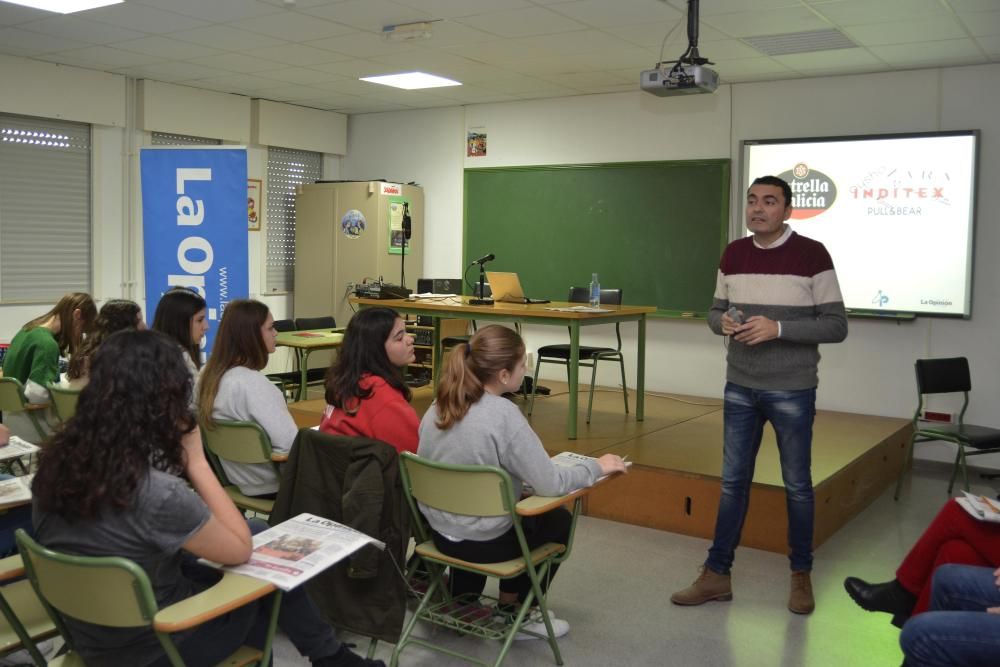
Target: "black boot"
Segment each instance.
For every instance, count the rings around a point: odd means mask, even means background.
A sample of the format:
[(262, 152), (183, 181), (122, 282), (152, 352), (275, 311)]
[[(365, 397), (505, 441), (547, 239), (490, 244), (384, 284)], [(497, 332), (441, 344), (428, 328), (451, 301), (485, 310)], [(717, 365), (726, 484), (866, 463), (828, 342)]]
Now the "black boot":
[(902, 626), (912, 613), (916, 600), (916, 596), (908, 591), (895, 579), (885, 583), (871, 584), (855, 577), (847, 577), (844, 582), (845, 589), (852, 599), (862, 608), (868, 611), (883, 612), (893, 615), (892, 623), (898, 627)]

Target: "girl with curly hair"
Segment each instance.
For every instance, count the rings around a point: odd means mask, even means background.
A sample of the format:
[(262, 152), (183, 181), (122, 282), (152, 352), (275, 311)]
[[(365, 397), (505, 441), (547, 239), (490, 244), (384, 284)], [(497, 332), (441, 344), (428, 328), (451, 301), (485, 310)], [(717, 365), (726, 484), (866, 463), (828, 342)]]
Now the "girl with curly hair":
[(111, 334), (128, 329), (145, 329), (146, 325), (139, 305), (133, 301), (121, 299), (107, 301), (100, 309), (92, 331), (79, 350), (70, 360), (66, 376), (68, 387), (76, 389), (82, 388), (87, 383), (90, 359), (97, 349)]
[[(148, 573), (159, 606), (170, 605), (209, 588), (221, 577), (217, 571), (197, 563), (196, 556), (228, 565), (246, 562), (252, 552), (251, 528), (221, 487), (205, 457), (197, 424), (188, 407), (193, 383), (177, 344), (162, 334), (149, 331), (122, 331), (106, 339), (92, 359), (88, 384), (81, 392), (75, 417), (53, 436), (51, 447), (44, 449), (33, 485), (34, 526), (38, 542), (54, 550), (88, 556), (121, 556), (135, 561)], [(261, 645), (271, 601), (262, 599), (174, 637), (186, 664), (215, 665), (242, 644)], [(168, 659), (151, 629), (98, 626), (66, 617), (76, 647), (88, 665), (167, 665)], [(278, 623), (299, 651), (318, 666), (379, 665), (359, 657), (340, 644), (302, 588), (284, 595)]]
[(406, 332), (404, 321), (394, 310), (382, 306), (359, 311), (349, 322), (336, 361), (327, 372), (325, 396), (327, 405), (319, 430), (336, 435), (357, 436), (380, 440), (391, 445), (399, 451), (417, 452), (419, 418), (410, 403), (411, 392), (404, 382), (401, 368), (414, 361), (413, 337)]

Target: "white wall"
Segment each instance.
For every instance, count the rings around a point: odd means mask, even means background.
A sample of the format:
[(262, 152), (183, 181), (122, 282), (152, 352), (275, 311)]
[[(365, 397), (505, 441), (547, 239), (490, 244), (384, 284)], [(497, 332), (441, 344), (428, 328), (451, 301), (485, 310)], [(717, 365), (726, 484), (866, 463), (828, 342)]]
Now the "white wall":
[[(912, 361), (921, 356), (967, 355), (974, 366), (973, 404), (967, 416), (972, 422), (1000, 427), (1000, 413), (994, 406), (1000, 395), (1000, 361), (992, 343), (1000, 322), (997, 294), (1000, 269), (992, 257), (1000, 242), (996, 211), (1000, 209), (1000, 193), (992, 184), (1000, 180), (1000, 65), (983, 66), (741, 84), (721, 87), (714, 95), (685, 98), (658, 98), (641, 92), (473, 106), (455, 109), (363, 115), (350, 118), (348, 155), (342, 164), (345, 177), (365, 177), (391, 172), (398, 161), (392, 158), (400, 141), (425, 150), (424, 159), (406, 160), (405, 176), (416, 180), (448, 194), (431, 220), (424, 276), (454, 276), (461, 270), (462, 212), (460, 160), (467, 167), (730, 157), (733, 162), (734, 227), (742, 222), (742, 193), (738, 192), (739, 142), (744, 139), (965, 129), (982, 129), (973, 318), (967, 321), (924, 318), (904, 323), (852, 319), (846, 343), (823, 346), (818, 401), (820, 408), (909, 418), (916, 401)], [(648, 326), (647, 381), (648, 389), (720, 397), (725, 369), (722, 339), (711, 334), (703, 322), (655, 320)], [(488, 156), (466, 159), (462, 140), (470, 127), (485, 127), (488, 137)], [(532, 327), (526, 332), (530, 348), (560, 339), (562, 333)], [(598, 382), (615, 384), (614, 369), (610, 366)], [(934, 457), (932, 445), (917, 450)], [(559, 378), (557, 367), (547, 375)], [(634, 350), (634, 337), (625, 346)]]

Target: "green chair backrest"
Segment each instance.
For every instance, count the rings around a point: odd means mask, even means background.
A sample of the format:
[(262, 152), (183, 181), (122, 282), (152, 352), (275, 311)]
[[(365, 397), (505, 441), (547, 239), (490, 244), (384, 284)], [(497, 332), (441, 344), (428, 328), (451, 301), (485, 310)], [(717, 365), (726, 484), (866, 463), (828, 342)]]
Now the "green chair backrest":
[(150, 626), (158, 609), (150, 581), (141, 567), (132, 561), (119, 557), (93, 557), (75, 556), (59, 553), (41, 546), (22, 529), (17, 529), (16, 539), (30, 580), (39, 598), (48, 606), (60, 614), (93, 624), (116, 627), (137, 627)]
[(65, 421), (74, 416), (81, 389), (71, 389), (55, 383), (48, 385), (53, 408), (60, 421)]
[(507, 472), (499, 468), (490, 466), (456, 465), (433, 461), (404, 451), (400, 457), (400, 462), (404, 488), (408, 495), (429, 507), (450, 513), (474, 516), (495, 516), (512, 515), (516, 504), (513, 494), (513, 484)]
[(0, 411), (19, 413), (25, 411), (26, 400), (24, 396), (22, 383), (15, 378), (9, 377), (0, 377)]
[(201, 428), (204, 444), (209, 451), (219, 458), (227, 461), (246, 464), (271, 462), (272, 449), (270, 441), (266, 433), (257, 423), (249, 422), (215, 420), (213, 428), (202, 423)]

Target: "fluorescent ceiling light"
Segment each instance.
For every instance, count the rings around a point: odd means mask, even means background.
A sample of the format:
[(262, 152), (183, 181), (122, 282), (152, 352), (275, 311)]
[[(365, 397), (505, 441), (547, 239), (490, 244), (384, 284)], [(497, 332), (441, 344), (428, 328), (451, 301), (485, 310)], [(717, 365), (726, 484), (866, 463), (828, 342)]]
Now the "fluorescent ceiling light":
[(459, 82), (423, 72), (416, 71), (396, 74), (367, 77), (361, 77), (360, 80), (394, 87), (409, 90), (442, 87), (463, 85)]
[(69, 14), (105, 6), (124, 3), (124, 0), (3, 0), (4, 2), (64, 14)]

